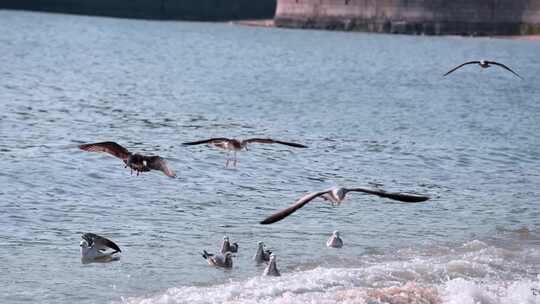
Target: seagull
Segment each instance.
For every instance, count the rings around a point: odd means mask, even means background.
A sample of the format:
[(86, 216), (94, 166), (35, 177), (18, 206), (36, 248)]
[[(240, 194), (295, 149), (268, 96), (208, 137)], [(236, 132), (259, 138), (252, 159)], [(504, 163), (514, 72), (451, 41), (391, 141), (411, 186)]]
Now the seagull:
[(118, 245), (106, 238), (92, 233), (86, 233), (81, 236), (82, 240), (83, 239), (80, 243), (81, 251), (81, 259), (83, 263), (100, 262), (107, 262), (119, 260), (119, 256), (115, 254), (122, 252)]
[(265, 245), (264, 243), (259, 241), (258, 244), (258, 248), (256, 253), (253, 258), (253, 260), (255, 260), (257, 264), (260, 264), (264, 262), (268, 262), (272, 253), (270, 250), (266, 249), (265, 250)]
[(350, 192), (360, 192), (405, 202), (420, 202), (428, 200), (430, 198), (426, 196), (408, 194), (387, 192), (382, 190), (377, 190), (362, 188), (352, 188), (332, 187), (332, 188), (325, 190), (308, 194), (301, 198), (289, 207), (273, 214), (259, 223), (262, 224), (271, 224), (281, 220), (293, 213), (317, 197), (321, 196), (323, 199), (328, 200), (334, 205), (335, 204), (339, 205), (344, 199), (347, 193)]
[[(237, 159), (236, 152), (245, 149), (247, 152), (247, 145), (251, 143), (268, 144), (280, 144), (298, 148), (307, 148), (307, 146), (301, 144), (281, 141), (275, 140), (268, 138), (253, 138), (242, 140), (233, 139), (225, 138), (209, 138), (211, 139), (199, 140), (201, 141), (187, 142), (183, 143), (183, 145), (190, 145), (211, 144), (217, 147), (228, 151), (228, 155), (226, 161), (226, 168), (232, 160), (234, 167), (237, 163)], [(231, 160), (229, 154), (232, 150), (234, 152), (234, 156)]]
[(273, 254), (271, 254), (269, 258), (269, 263), (265, 269), (263, 273), (264, 276), (280, 276), (280, 273), (276, 265), (276, 256)]
[(509, 71), (519, 78), (523, 80), (523, 78), (507, 66), (501, 63), (500, 63), (493, 61), (482, 60), (478, 61), (472, 61), (466, 62), (452, 69), (445, 74), (444, 73), (443, 77), (448, 75), (458, 69), (466, 65), (473, 64), (477, 64), (482, 68), (487, 68), (491, 66), (492, 65), (496, 65), (501, 67)]
[(326, 245), (328, 246), (326, 247), (336, 248), (340, 248), (343, 246), (343, 242), (341, 238), (340, 239), (339, 231), (335, 230), (333, 233), (327, 241)]
[(220, 251), (221, 254), (225, 254), (227, 252), (237, 253), (238, 251), (238, 244), (236, 243), (230, 244), (230, 242), (228, 236), (224, 236)]
[(139, 154), (133, 154), (122, 146), (114, 142), (100, 142), (98, 143), (93, 143), (80, 145), (79, 148), (85, 151), (94, 152), (106, 152), (120, 159), (125, 163), (125, 168), (130, 167), (132, 174), (134, 169), (138, 176), (140, 172), (146, 172), (152, 170), (158, 170), (170, 177), (175, 177), (176, 175), (167, 165), (164, 159), (159, 156), (147, 156)]
[(208, 264), (212, 266), (227, 268), (232, 268), (233, 265), (232, 254), (231, 252), (227, 252), (223, 254), (220, 254), (216, 255), (206, 252), (206, 250), (203, 250), (203, 255), (202, 253), (203, 258), (207, 260)]

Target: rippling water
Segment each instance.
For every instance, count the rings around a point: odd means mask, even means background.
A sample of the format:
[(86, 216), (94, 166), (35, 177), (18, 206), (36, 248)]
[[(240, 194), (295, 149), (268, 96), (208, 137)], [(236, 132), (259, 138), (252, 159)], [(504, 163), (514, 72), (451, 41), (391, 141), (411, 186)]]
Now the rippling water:
[[(250, 303), (439, 303), (540, 303), (540, 248), (540, 75), (539, 42), (531, 41), (381, 35), (239, 27), (226, 24), (142, 21), (6, 11), (0, 11), (0, 152), (3, 168), (0, 173), (0, 303), (207, 303), (211, 302)], [(353, 193), (339, 208), (314, 202), (284, 221), (265, 227), (257, 222), (306, 193), (335, 185), (379, 187), (392, 191), (410, 191), (430, 195), (433, 199), (421, 204), (404, 204)], [(113, 157), (77, 150), (77, 143), (114, 140), (134, 151), (162, 154), (179, 175), (175, 180), (154, 172), (135, 177)], [(306, 143), (310, 149), (255, 145), (240, 155), (237, 169), (224, 169), (225, 153), (209, 147), (183, 147), (180, 142), (213, 137), (269, 137)], [(112, 263), (81, 265), (78, 247), (82, 231), (108, 235), (124, 249), (121, 261)], [(215, 252), (224, 234), (241, 245), (231, 272), (208, 267), (198, 253), (203, 249)], [(251, 261), (258, 240), (265, 241), (277, 255), (282, 278), (260, 278), (263, 269)], [(491, 58), (507, 63), (526, 79), (521, 81), (502, 69), (468, 67), (442, 79), (441, 74), (464, 59)], [(346, 245), (340, 251), (325, 248), (326, 238), (336, 229), (341, 231)]]

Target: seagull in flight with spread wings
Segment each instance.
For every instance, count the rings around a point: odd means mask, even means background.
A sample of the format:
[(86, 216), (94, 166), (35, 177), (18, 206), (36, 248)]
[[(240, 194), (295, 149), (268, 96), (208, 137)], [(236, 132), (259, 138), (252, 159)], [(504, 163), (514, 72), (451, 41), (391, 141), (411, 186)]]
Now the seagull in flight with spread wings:
[(226, 138), (209, 138), (211, 139), (199, 140), (201, 141), (187, 142), (183, 143), (183, 145), (190, 145), (211, 144), (217, 147), (226, 150), (229, 154), (232, 150), (234, 152), (234, 156), (232, 159), (228, 156), (226, 162), (226, 168), (232, 160), (234, 167), (237, 163), (237, 157), (236, 152), (245, 149), (247, 152), (247, 145), (252, 143), (267, 144), (278, 144), (285, 145), (298, 148), (307, 148), (307, 146), (301, 144), (282, 141), (272, 139), (268, 138), (251, 138), (243, 140), (232, 139)]
[(260, 224), (271, 224), (281, 220), (293, 213), (317, 197), (321, 197), (326, 200), (330, 201), (332, 205), (336, 204), (338, 205), (345, 199), (347, 192), (360, 192), (399, 201), (408, 202), (421, 202), (430, 199), (426, 196), (409, 194), (399, 193), (393, 193), (380, 190), (361, 188), (354, 188), (332, 187), (332, 188), (321, 191), (308, 194), (301, 198), (289, 207), (275, 213), (260, 222)]
[(522, 77), (507, 66), (501, 63), (493, 61), (481, 60), (479, 61), (472, 61), (466, 62), (452, 69), (445, 74), (444, 73), (443, 77), (446, 76), (460, 68), (466, 65), (473, 64), (477, 64), (482, 68), (487, 68), (492, 66), (490, 65), (496, 65), (501, 67), (509, 71), (519, 78), (523, 80), (523, 78)]
[(93, 143), (80, 145), (79, 148), (85, 151), (96, 152), (103, 152), (108, 153), (120, 159), (125, 163), (125, 168), (130, 167), (132, 173), (136, 171), (137, 176), (142, 172), (146, 172), (152, 170), (158, 170), (170, 177), (175, 177), (176, 175), (168, 166), (164, 159), (159, 156), (147, 156), (130, 152), (124, 147), (114, 142), (100, 142), (98, 143)]

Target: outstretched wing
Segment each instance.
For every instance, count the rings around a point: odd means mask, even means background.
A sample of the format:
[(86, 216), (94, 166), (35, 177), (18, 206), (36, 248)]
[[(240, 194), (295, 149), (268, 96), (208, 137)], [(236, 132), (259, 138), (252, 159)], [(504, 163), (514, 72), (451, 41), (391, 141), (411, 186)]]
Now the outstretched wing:
[(466, 62), (452, 69), (445, 74), (444, 73), (443, 77), (448, 75), (449, 74), (462, 67), (466, 65), (473, 64), (478, 64), (481, 62), (479, 61), (468, 61), (470, 62)]
[(275, 140), (268, 138), (252, 138), (242, 141), (245, 143), (251, 143), (270, 144), (279, 144), (300, 148), (307, 148), (307, 146), (301, 144), (288, 142)]
[(230, 139), (226, 138), (209, 138), (211, 139), (207, 139), (198, 141), (190, 142), (185, 142), (181, 144), (183, 145), (191, 145), (210, 144), (217, 144), (215, 143), (230, 141)]
[(519, 78), (523, 80), (523, 78), (518, 74), (511, 69), (507, 66), (501, 63), (496, 62), (492, 61), (486, 61), (486, 63), (496, 65), (501, 67), (509, 71)]
[(92, 233), (86, 233), (82, 235), (82, 238), (86, 240), (90, 246), (94, 246), (97, 250), (105, 250), (109, 248), (115, 250), (115, 252), (121, 252), (121, 250), (117, 244), (106, 238)]
[(286, 217), (293, 213), (297, 210), (301, 208), (315, 198), (331, 191), (332, 190), (326, 190), (324, 191), (316, 192), (306, 195), (289, 207), (273, 214), (259, 223), (262, 224), (271, 224), (281, 220)]
[(144, 156), (144, 160), (148, 161), (147, 162), (147, 165), (150, 169), (162, 171), (165, 174), (170, 177), (176, 177), (176, 176), (175, 172), (170, 169), (167, 164), (165, 160), (159, 156)]
[(382, 197), (387, 198), (394, 200), (406, 202), (420, 202), (425, 201), (429, 199), (429, 197), (420, 195), (387, 192), (382, 190), (377, 190), (362, 188), (350, 188), (345, 191), (361, 192)]
[(103, 152), (108, 153), (116, 157), (126, 161), (130, 153), (127, 149), (120, 145), (114, 142), (101, 142), (97, 143), (93, 143), (80, 145), (79, 148), (85, 151), (94, 152)]

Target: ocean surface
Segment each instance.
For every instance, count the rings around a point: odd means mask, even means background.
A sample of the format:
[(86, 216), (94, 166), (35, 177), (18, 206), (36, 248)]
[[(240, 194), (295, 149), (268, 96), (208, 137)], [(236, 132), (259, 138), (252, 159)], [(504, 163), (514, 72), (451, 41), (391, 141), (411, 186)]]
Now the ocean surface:
[[(0, 11), (0, 224), (0, 303), (412, 303), (493, 304), (540, 303), (540, 42), (481, 38), (407, 36), (244, 27), (225, 23), (160, 22), (10, 11)], [(334, 185), (376, 188), (429, 195), (433, 199), (413, 205), (351, 192), (343, 204), (334, 207), (318, 199), (279, 223), (266, 226), (257, 223), (302, 196)], [(175, 179), (155, 171), (132, 177), (121, 161), (109, 155), (80, 151), (77, 144), (113, 140), (133, 151), (164, 156), (178, 175)], [(226, 153), (209, 146), (184, 147), (180, 143), (212, 137), (247, 138), (257, 136), (308, 144), (308, 150), (276, 145), (250, 145), (249, 150), (238, 154), (238, 167), (225, 169)], [(104, 264), (81, 264), (79, 243), (83, 232), (93, 232), (113, 239), (123, 250), (120, 261)], [(201, 250), (217, 251), (224, 234), (240, 245), (232, 270), (213, 269), (200, 257)], [(263, 241), (275, 252), (282, 277), (261, 277), (264, 268), (251, 261), (258, 241)], [(523, 81), (501, 68), (466, 67), (444, 78), (443, 74), (458, 63), (483, 58), (501, 61), (523, 75)], [(340, 230), (345, 244), (342, 249), (329, 249), (324, 245), (333, 230)]]

